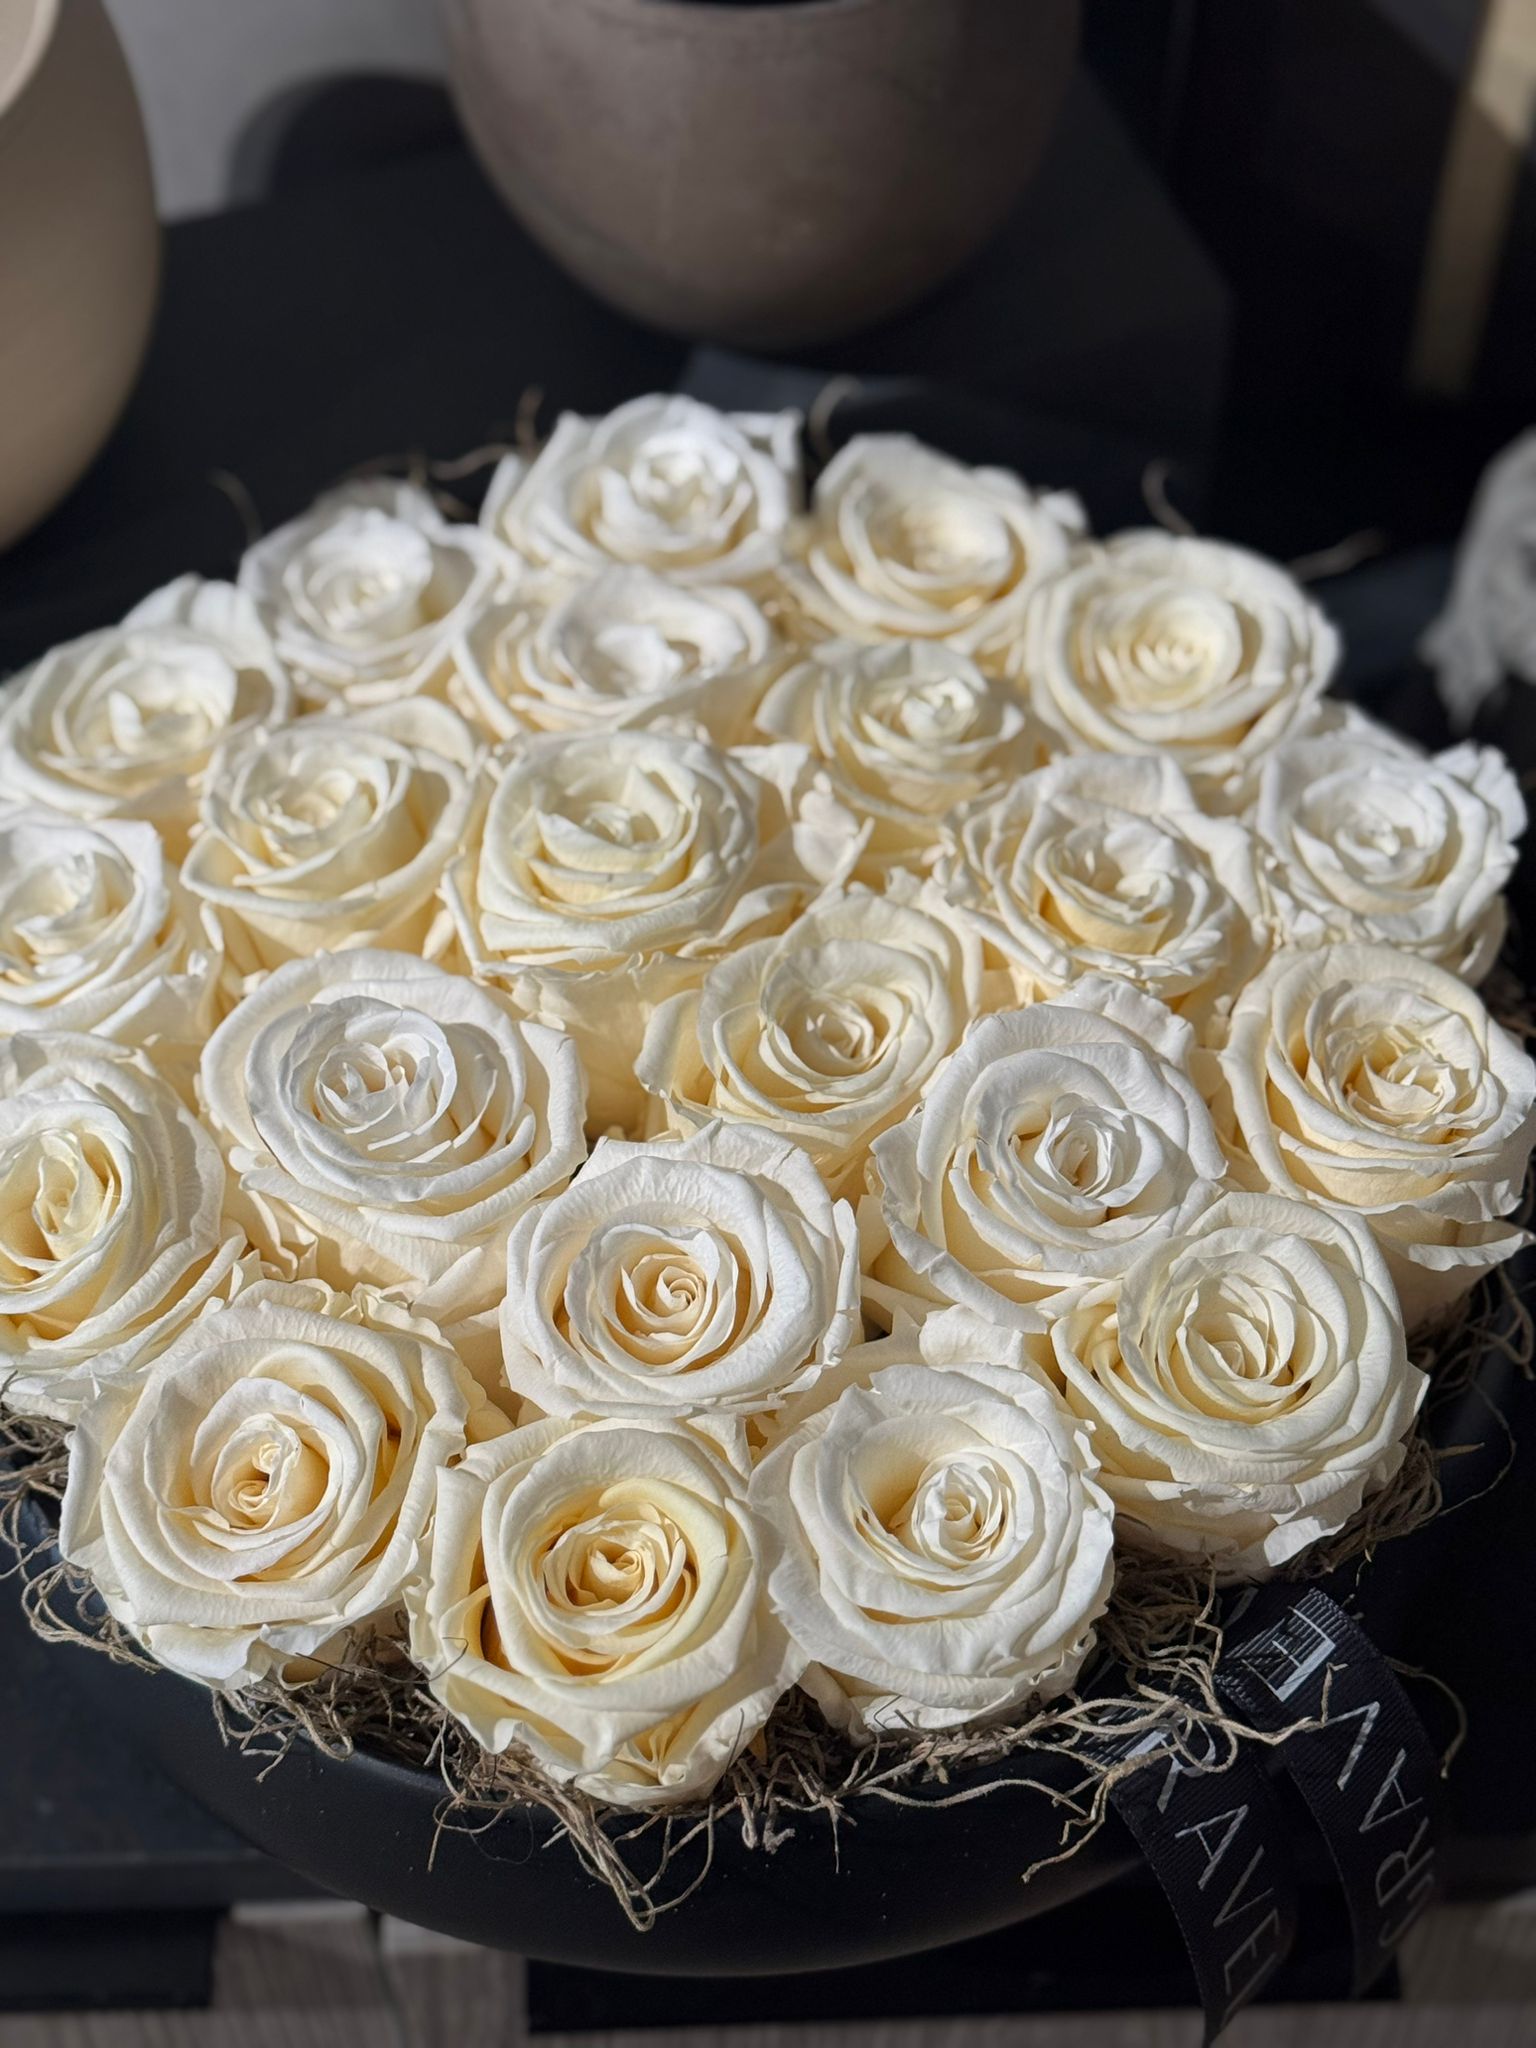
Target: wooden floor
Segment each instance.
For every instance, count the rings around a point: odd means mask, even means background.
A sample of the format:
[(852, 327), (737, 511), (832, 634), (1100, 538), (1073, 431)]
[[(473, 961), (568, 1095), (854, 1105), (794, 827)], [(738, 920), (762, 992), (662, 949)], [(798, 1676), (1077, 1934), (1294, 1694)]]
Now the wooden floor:
[[(521, 1965), (516, 1959), (465, 1947), (390, 1921), (377, 1928), (358, 1908), (319, 1906), (245, 1909), (221, 1937), (215, 2003), (211, 2011), (0, 2018), (0, 2048), (519, 2048), (524, 2039)], [(1404, 1964), (1406, 2000), (1402, 2005), (1267, 2010), (1242, 2016), (1225, 2037), (1224, 2048), (1536, 2048), (1536, 1893), (1491, 1909), (1447, 1908), (1433, 1914), (1412, 1939)], [(1118, 2014), (1108, 2016), (822, 2025), (538, 2036), (542, 2048), (730, 2048), (1197, 2048), (1200, 2030), (1193, 2014)]]

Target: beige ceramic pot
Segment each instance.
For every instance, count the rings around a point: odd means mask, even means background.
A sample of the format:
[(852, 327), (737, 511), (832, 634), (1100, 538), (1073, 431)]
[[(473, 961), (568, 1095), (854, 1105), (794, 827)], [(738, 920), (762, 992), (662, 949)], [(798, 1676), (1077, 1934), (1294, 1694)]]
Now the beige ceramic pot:
[(1058, 111), (1076, 49), (1078, 0), (786, 0), (770, 5), (701, 4), (701, 0), (444, 0), (454, 92), (469, 135), (490, 175), (529, 230), (587, 286), (649, 322), (700, 337), (763, 347), (801, 346), (848, 332), (915, 299), (986, 243), (1031, 175)]
[(131, 387), (147, 341), (158, 276), (158, 230), (145, 140), (134, 88), (101, 0), (0, 0), (0, 547), (39, 520), (73, 483), (105, 439)]

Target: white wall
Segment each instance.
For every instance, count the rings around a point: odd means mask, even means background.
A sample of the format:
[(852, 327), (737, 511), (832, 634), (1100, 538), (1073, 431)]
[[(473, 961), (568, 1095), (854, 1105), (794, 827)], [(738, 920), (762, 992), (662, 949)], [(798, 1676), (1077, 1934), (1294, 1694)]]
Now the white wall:
[(443, 66), (434, 0), (105, 0), (134, 74), (147, 121), (161, 213), (170, 218), (216, 209), (229, 201), (229, 149), (252, 113), (278, 92), (309, 79), (361, 70), (436, 76)]

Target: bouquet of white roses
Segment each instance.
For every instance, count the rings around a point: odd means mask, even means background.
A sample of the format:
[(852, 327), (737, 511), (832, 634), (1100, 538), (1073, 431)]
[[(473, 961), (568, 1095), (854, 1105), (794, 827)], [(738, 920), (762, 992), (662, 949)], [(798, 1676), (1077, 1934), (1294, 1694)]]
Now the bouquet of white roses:
[(404, 483), (348, 486), (251, 548), (230, 586), (186, 578), (36, 664), (8, 690), (0, 741), (0, 1407), (69, 1433), (60, 1545), (125, 1631), (162, 1664), (226, 1692), (293, 1680), (383, 1637), (472, 1738), (602, 1802), (651, 1807), (705, 1796), (796, 1686), (853, 1742), (1019, 1719), (1075, 1684), (1125, 1556), (1203, 1560), (1224, 1580), (1270, 1575), (1338, 1531), (1398, 1472), (1426, 1383), (1407, 1345), (1524, 1240), (1511, 1221), (1536, 1131), (1533, 1064), (1476, 993), (1500, 946), (1522, 802), (1500, 757), (1471, 745), (1431, 758), (1325, 695), (1338, 652), (1331, 625), (1284, 571), (1237, 548), (1150, 531), (1092, 540), (1077, 504), (891, 435), (852, 441), (805, 493), (793, 417), (727, 417), (682, 399), (645, 398), (598, 422), (566, 417), (536, 460), (503, 462), (474, 527)]

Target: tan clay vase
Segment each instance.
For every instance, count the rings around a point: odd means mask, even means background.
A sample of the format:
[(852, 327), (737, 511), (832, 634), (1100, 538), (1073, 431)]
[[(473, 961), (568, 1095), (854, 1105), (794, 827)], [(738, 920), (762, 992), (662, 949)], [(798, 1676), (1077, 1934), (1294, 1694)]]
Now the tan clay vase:
[(131, 388), (147, 340), (158, 279), (159, 239), (148, 157), (138, 104), (120, 46), (99, 0), (0, 0), (0, 548), (28, 529), (65, 493), (104, 441)]
[(803, 346), (851, 331), (913, 300), (979, 249), (1001, 223), (1033, 171), (1057, 114), (1077, 46), (1078, 0), (796, 0), (774, 5), (697, 4), (697, 0), (441, 0), (449, 33), (451, 78), (462, 118), (487, 171), (530, 232), (583, 283), (645, 321), (690, 335), (757, 347)]

